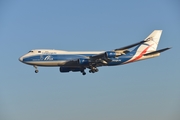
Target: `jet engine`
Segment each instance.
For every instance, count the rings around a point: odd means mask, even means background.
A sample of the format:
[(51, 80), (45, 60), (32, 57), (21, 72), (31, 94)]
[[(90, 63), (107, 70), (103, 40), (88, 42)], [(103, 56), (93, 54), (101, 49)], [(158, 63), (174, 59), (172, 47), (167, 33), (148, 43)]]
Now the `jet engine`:
[(115, 58), (117, 55), (117, 53), (113, 51), (108, 51), (106, 52), (105, 53), (105, 57), (109, 59), (111, 58)]
[(83, 68), (77, 67), (60, 67), (59, 71), (60, 69), (60, 72), (71, 72), (69, 71), (75, 72), (79, 72), (85, 70)]
[(88, 65), (89, 63), (89, 59), (85, 59), (82, 58), (78, 59), (78, 63), (81, 65)]

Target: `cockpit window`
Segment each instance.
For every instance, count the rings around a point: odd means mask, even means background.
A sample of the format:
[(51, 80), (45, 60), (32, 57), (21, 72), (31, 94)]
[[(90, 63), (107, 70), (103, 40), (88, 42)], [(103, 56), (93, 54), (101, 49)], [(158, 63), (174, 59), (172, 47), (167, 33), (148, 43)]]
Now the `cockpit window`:
[(27, 53), (32, 53), (34, 51), (30, 51)]
[(38, 51), (38, 53), (41, 53), (41, 51)]

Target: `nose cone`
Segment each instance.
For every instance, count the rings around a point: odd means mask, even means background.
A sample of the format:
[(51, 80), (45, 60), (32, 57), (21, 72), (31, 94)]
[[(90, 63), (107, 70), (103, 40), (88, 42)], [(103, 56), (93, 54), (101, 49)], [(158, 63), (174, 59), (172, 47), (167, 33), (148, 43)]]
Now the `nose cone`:
[(20, 57), (19, 60), (21, 62), (23, 62), (23, 57)]

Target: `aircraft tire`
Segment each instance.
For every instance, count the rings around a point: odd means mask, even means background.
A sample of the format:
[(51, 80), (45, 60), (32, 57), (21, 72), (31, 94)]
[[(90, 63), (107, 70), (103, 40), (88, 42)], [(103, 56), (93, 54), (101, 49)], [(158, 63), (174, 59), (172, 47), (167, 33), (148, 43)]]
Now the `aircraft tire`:
[(38, 73), (40, 71), (36, 70), (35, 69), (35, 73)]
[(96, 69), (93, 71), (97, 72), (100, 70)]

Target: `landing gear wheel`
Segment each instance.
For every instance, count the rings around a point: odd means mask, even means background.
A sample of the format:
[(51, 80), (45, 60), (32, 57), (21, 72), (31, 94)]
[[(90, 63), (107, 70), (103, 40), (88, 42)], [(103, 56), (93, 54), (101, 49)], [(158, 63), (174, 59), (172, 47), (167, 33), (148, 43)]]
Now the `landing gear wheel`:
[(86, 72), (83, 72), (82, 75), (86, 75)]
[(84, 69), (80, 71), (82, 74), (82, 75), (86, 75), (86, 72), (84, 70)]
[(37, 66), (33, 66), (35, 69), (35, 73), (38, 73), (39, 72), (37, 68)]
[(93, 71), (98, 72), (99, 70), (97, 68)]
[(96, 68), (92, 69), (91, 70), (90, 68), (89, 73), (94, 73), (100, 71)]
[(36, 70), (35, 69), (35, 73), (38, 73), (40, 71)]

